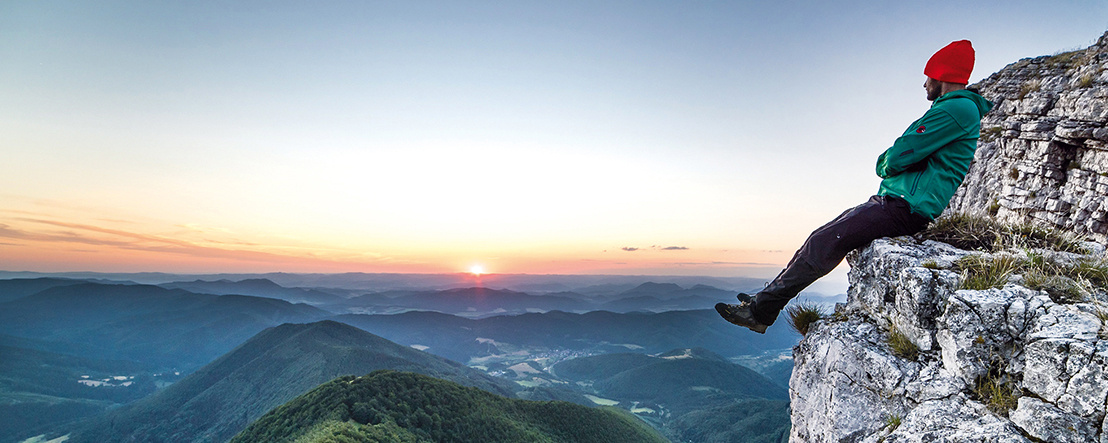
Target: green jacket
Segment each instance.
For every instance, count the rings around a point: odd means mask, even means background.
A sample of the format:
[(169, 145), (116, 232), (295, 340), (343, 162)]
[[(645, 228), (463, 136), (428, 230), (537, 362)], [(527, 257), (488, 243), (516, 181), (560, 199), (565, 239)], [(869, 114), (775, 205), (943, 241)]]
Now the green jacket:
[(991, 109), (993, 104), (976, 93), (968, 90), (956, 90), (943, 95), (934, 101), (931, 107), (921, 118), (914, 122), (892, 146), (879, 156), (876, 166), (876, 174), (883, 179), (878, 194), (884, 196), (889, 195), (901, 197), (908, 202), (913, 212), (933, 220), (946, 208), (959, 185), (963, 181), (975, 152), (980, 132), (980, 118)]

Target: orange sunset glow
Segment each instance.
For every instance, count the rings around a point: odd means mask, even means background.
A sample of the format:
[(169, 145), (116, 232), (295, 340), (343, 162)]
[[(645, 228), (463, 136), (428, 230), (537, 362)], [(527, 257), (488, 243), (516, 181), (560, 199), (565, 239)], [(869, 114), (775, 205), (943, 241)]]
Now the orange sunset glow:
[[(1085, 45), (1104, 28), (1097, 13), (1078, 13), (1057, 26), (1044, 22), (1036, 7), (1010, 7), (1002, 15), (982, 4), (958, 4), (968, 12), (940, 23), (903, 5), (751, 3), (660, 4), (471, 4), (369, 3), (249, 5), (135, 3), (123, 9), (90, 3), (5, 2), (0, 12), (0, 270), (44, 272), (80, 271), (209, 273), (228, 272), (534, 273), (649, 274), (773, 277), (810, 231), (877, 191), (873, 160), (928, 104), (921, 91), (923, 60), (955, 37), (971, 39), (979, 53), (973, 82), (1024, 56)], [(874, 14), (897, 18), (895, 31), (882, 19), (857, 21)], [(981, 19), (1022, 31), (1002, 34)]]

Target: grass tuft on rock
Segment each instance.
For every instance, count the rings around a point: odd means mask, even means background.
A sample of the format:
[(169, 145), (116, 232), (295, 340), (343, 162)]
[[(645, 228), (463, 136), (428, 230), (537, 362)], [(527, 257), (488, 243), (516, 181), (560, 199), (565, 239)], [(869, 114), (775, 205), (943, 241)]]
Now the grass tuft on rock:
[(1076, 235), (1069, 232), (1040, 226), (1029, 223), (1017, 223), (1015, 224), (1002, 224), (1003, 233), (998, 249), (1015, 248), (1037, 248), (1076, 253), (1087, 253)]
[(894, 355), (915, 362), (918, 358), (920, 350), (919, 346), (912, 341), (909, 337), (893, 326), (888, 337), (888, 343)]
[(979, 255), (968, 255), (954, 262), (954, 268), (961, 273), (960, 289), (981, 290), (1004, 287), (1010, 276), (1022, 266), (1021, 261), (1015, 257), (1009, 256), (991, 257)]
[(1098, 307), (1095, 312), (1096, 316), (1101, 322), (1101, 327), (1098, 333), (1098, 338), (1102, 340), (1108, 340), (1108, 310), (1102, 307)]
[(894, 431), (902, 424), (903, 416), (900, 414), (888, 414), (885, 419), (885, 423), (886, 427), (890, 433)]
[(1085, 253), (1084, 249), (1076, 236), (1070, 233), (1027, 223), (1005, 224), (997, 221), (985, 214), (956, 213), (938, 217), (922, 232), (918, 234), (920, 238), (943, 242), (964, 250), (994, 252), (1010, 248), (1039, 248), (1078, 253)]
[(1022, 275), (1022, 285), (1030, 289), (1046, 291), (1054, 302), (1069, 304), (1087, 301), (1090, 295), (1103, 294), (1108, 286), (1108, 261), (1104, 258), (1084, 258), (1071, 262), (1056, 262), (1039, 253), (1028, 251), (1025, 257), (1009, 255), (984, 255), (974, 254), (965, 256), (954, 263), (954, 269), (962, 275), (959, 289), (981, 290), (1003, 287), (1014, 273)]
[(1070, 304), (1084, 301), (1086, 291), (1081, 283), (1067, 276), (1047, 273), (1037, 270), (1031, 270), (1025, 274), (1023, 285), (1031, 289), (1046, 291), (1054, 303)]
[(981, 215), (965, 213), (955, 213), (937, 218), (919, 235), (923, 238), (946, 243), (963, 250), (991, 250), (997, 242), (1001, 230), (1000, 224), (991, 218)]
[(1014, 410), (1017, 406), (1018, 400), (1021, 395), (1014, 382), (994, 368), (987, 374), (978, 378), (975, 383), (974, 392), (982, 403), (991, 411), (999, 415), (1007, 417), (1009, 411)]
[(802, 335), (806, 335), (809, 330), (811, 324), (825, 318), (827, 316), (820, 305), (813, 303), (802, 303), (790, 306), (786, 310), (787, 317), (789, 325), (795, 330)]
[(1087, 280), (1094, 285), (1101, 287), (1108, 287), (1108, 258), (1102, 256), (1098, 258), (1089, 258), (1081, 260), (1066, 270), (1067, 274), (1079, 279)]

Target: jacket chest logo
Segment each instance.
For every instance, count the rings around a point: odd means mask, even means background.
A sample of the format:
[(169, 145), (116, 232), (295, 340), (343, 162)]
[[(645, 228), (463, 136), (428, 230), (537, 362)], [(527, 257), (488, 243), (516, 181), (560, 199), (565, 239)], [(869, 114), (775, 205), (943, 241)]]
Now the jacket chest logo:
[(925, 132), (926, 128), (926, 127), (922, 125), (915, 129), (916, 134), (917, 133), (921, 133), (921, 134)]

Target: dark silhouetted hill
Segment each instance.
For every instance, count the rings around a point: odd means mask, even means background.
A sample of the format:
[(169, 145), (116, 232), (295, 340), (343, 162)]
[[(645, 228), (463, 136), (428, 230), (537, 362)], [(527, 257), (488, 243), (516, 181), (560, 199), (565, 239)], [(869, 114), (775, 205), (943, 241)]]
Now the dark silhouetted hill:
[(315, 305), (332, 304), (344, 301), (344, 297), (314, 289), (290, 288), (279, 285), (270, 280), (262, 278), (255, 278), (238, 281), (224, 280), (210, 281), (198, 280), (186, 282), (176, 282), (160, 284), (158, 286), (171, 289), (183, 289), (195, 293), (221, 295), (246, 295), (279, 299), (294, 303), (305, 303)]
[(86, 283), (84, 280), (78, 280), (58, 278), (45, 278), (40, 278), (0, 280), (0, 303), (7, 302), (22, 298), (53, 287), (64, 286)]
[(84, 356), (111, 359), (125, 359), (162, 365), (187, 371), (207, 363), (238, 345), (265, 328), (283, 323), (314, 321), (328, 316), (328, 312), (303, 304), (293, 304), (280, 300), (249, 296), (196, 294), (178, 289), (171, 290), (155, 286), (83, 283), (55, 287), (0, 305), (0, 333), (41, 341), (79, 344)]

